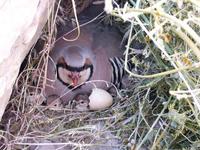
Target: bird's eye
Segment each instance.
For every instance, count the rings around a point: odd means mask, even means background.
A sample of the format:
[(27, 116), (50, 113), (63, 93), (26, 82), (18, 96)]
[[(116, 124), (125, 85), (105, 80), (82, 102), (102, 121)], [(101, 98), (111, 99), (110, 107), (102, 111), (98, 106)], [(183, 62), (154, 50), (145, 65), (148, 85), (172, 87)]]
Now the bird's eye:
[(72, 78), (72, 75), (70, 74), (67, 75), (69, 76), (67, 77)]
[(84, 104), (84, 101), (82, 100), (79, 102), (82, 104)]

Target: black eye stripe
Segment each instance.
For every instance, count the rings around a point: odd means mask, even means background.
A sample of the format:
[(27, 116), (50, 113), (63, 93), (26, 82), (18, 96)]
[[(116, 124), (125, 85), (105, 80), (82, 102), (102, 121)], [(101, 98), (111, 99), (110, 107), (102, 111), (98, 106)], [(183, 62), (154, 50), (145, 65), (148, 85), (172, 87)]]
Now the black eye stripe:
[(62, 68), (67, 69), (69, 71), (76, 72), (74, 71), (79, 72), (80, 72), (87, 69), (92, 67), (93, 69), (93, 66), (91, 65), (85, 65), (81, 67), (73, 67), (66, 64), (57, 64), (57, 68), (61, 67)]
[[(69, 71), (76, 72), (74, 71), (79, 72), (80, 72), (89, 68), (90, 68), (90, 74), (87, 80), (85, 81), (89, 81), (93, 74), (93, 65), (86, 65), (82, 67), (73, 67), (69, 66), (66, 64), (57, 64), (56, 68), (57, 70), (57, 76), (58, 80), (59, 80), (70, 89), (71, 89), (74, 87), (70, 85), (64, 81), (60, 78), (58, 70), (59, 68), (60, 67)], [(78, 88), (82, 87), (80, 86), (78, 87), (76, 88)]]

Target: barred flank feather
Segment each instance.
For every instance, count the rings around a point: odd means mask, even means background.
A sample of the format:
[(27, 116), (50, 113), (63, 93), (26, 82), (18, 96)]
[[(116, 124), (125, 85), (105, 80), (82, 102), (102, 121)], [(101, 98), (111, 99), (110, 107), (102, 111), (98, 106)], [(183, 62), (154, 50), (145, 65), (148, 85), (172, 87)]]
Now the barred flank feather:
[[(114, 58), (110, 58), (109, 60), (111, 64), (112, 68), (112, 77), (111, 81), (116, 87), (121, 88), (122, 84), (122, 79), (125, 73), (124, 64), (124, 60), (122, 58), (116, 57), (112, 57)], [(129, 69), (131, 69), (131, 65), (129, 62), (128, 65)]]

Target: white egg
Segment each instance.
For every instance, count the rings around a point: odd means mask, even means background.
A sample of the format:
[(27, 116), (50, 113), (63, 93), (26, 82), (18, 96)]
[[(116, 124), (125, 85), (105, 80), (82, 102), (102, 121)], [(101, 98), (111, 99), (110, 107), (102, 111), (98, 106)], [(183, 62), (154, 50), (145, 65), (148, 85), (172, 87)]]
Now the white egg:
[(102, 89), (94, 88), (92, 91), (91, 95), (89, 97), (89, 106), (90, 110), (102, 110), (107, 108), (111, 106), (113, 102), (113, 98), (112, 97), (107, 91)]

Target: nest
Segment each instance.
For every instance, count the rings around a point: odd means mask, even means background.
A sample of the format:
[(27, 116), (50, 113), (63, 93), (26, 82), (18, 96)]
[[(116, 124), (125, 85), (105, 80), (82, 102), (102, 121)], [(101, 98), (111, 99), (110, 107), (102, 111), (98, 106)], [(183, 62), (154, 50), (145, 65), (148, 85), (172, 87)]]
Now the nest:
[[(45, 82), (44, 77), (46, 66), (44, 65), (39, 79), (35, 82), (34, 77), (34, 73), (42, 63), (47, 61), (50, 48), (49, 47), (55, 40), (58, 27), (67, 22), (72, 15), (71, 7), (66, 10), (67, 2), (59, 3), (48, 22), (38, 43), (31, 51), (27, 57), (25, 63), (17, 81), (16, 86), (1, 123), (1, 136), (0, 145), (1, 149), (40, 149), (44, 148), (49, 149), (119, 149), (184, 149), (189, 148), (198, 149), (200, 124), (199, 115), (200, 108), (199, 95), (199, 85), (200, 34), (199, 30), (200, 26), (200, 3), (195, 0), (190, 0), (186, 1), (180, 0), (142, 1), (138, 0), (134, 1), (106, 3), (106, 10), (109, 14), (102, 17), (104, 22), (117, 26), (124, 35), (122, 43), (124, 43), (125, 65), (127, 71), (131, 77), (131, 88), (118, 90), (122, 98), (116, 97), (113, 105), (109, 108), (103, 111), (78, 112), (70, 109), (58, 109), (54, 110), (42, 105), (43, 99), (41, 95), (42, 90), (41, 85)], [(127, 69), (127, 62), (131, 60), (139, 70), (139, 74)], [(146, 42), (146, 48), (140, 51), (135, 41)], [(86, 1), (77, 12), (81, 12), (92, 1)]]

